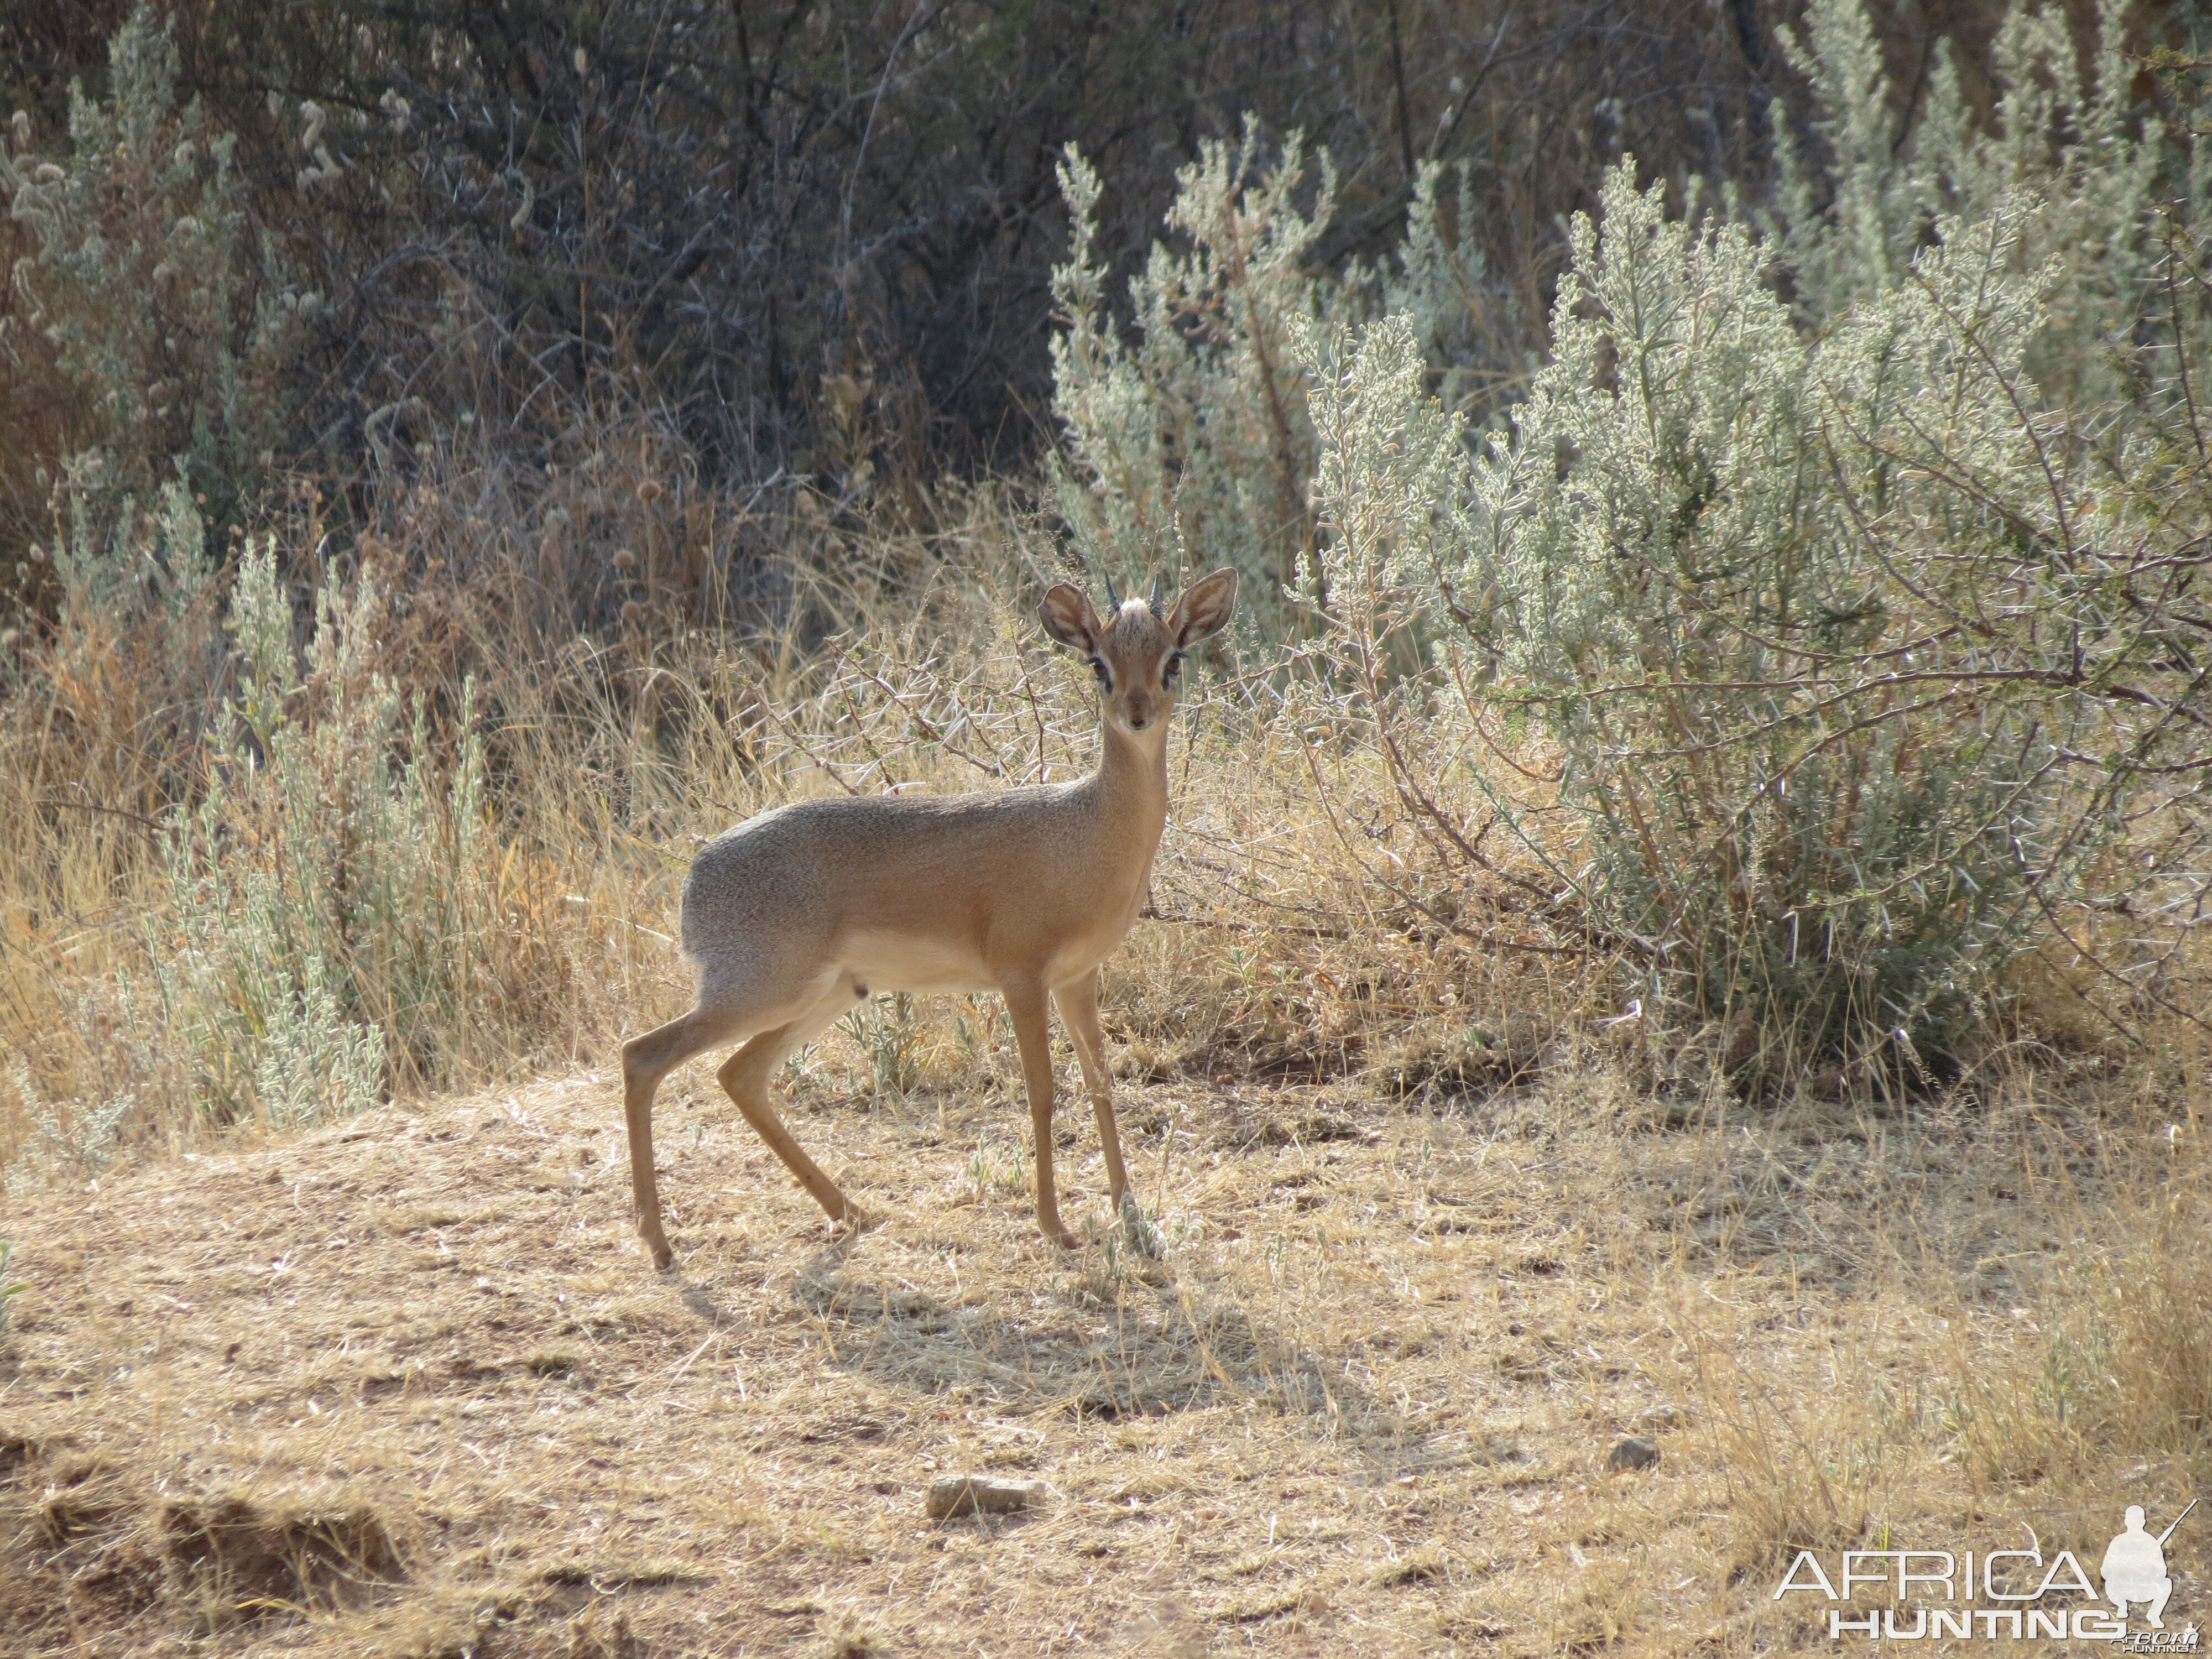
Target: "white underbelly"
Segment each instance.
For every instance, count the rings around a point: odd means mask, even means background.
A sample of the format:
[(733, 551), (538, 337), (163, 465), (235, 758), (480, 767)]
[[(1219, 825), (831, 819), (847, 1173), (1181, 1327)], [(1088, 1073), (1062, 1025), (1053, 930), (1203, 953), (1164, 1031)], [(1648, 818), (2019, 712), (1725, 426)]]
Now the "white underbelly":
[(988, 991), (998, 987), (977, 953), (956, 942), (862, 931), (848, 940), (842, 954), (843, 963), (868, 991), (938, 994)]

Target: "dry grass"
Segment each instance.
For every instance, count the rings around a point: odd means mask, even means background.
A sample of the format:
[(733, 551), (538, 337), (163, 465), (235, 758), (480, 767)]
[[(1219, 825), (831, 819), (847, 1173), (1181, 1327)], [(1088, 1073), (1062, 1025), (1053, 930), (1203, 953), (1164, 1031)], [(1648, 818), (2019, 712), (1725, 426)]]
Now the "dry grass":
[[(612, 1087), (588, 1073), (413, 1111), (387, 1109), (289, 1144), (174, 1163), (14, 1207), (23, 1294), (0, 1395), (0, 1608), (23, 1655), (148, 1653), (190, 1632), (197, 1651), (411, 1655), (953, 1652), (1744, 1653), (1826, 1644), (1804, 1612), (1767, 1594), (1787, 1548), (1972, 1534), (2099, 1547), (2124, 1500), (2168, 1513), (2212, 1475), (2201, 1349), (2212, 1305), (2203, 1120), (2129, 1110), (2125, 1091), (2015, 1088), (1978, 1112), (1878, 1117), (1827, 1103), (1668, 1116), (1599, 1069), (1503, 1092), (1380, 1095), (1370, 1085), (1129, 1086), (1132, 1158), (1169, 1246), (1156, 1266), (1100, 1240), (1066, 1258), (1043, 1246), (1026, 1214), (1012, 1066), (987, 1052), (957, 1091), (873, 1087), (874, 1051), (849, 1032), (832, 1038), (792, 1110), (799, 1134), (883, 1224), (840, 1244), (698, 1068), (671, 1086), (663, 1155), (678, 1267), (656, 1277), (632, 1246)], [(928, 1523), (921, 1493), (937, 1474), (996, 1470), (1047, 1483), (1038, 1511)], [(1069, 1134), (1074, 1215), (1103, 1221), (1095, 1148)], [(2202, 1616), (2212, 1559), (2176, 1540), (2177, 1609)], [(1657, 1439), (1655, 1471), (1608, 1476), (1606, 1453), (1625, 1432)]]

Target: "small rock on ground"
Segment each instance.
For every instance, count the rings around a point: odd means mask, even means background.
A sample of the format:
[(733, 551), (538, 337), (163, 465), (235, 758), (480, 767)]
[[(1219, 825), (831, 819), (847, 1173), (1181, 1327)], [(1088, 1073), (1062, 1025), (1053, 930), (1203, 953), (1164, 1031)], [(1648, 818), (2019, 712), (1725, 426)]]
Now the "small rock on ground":
[(1661, 1458), (1660, 1448), (1650, 1440), (1640, 1437), (1630, 1437), (1622, 1440), (1613, 1448), (1607, 1457), (1607, 1465), (1608, 1471), (1618, 1472), (1647, 1469), (1656, 1465)]
[(941, 1519), (972, 1513), (1008, 1513), (1027, 1509), (1042, 1498), (1042, 1482), (1005, 1479), (986, 1475), (950, 1475), (933, 1480), (925, 1497), (925, 1513), (929, 1519)]

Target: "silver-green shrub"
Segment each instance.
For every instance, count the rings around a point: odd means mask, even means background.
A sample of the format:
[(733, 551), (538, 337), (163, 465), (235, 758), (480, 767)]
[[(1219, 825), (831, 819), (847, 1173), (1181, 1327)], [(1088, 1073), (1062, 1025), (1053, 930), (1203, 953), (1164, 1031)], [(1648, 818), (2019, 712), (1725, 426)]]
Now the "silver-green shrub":
[(1289, 632), (1300, 600), (1325, 603), (1327, 579), (1310, 496), (1317, 448), (1307, 407), (1306, 366), (1293, 345), (1301, 329), (1317, 322), (1341, 327), (1381, 314), (1403, 314), (1423, 337), (1429, 361), (1456, 398), (1504, 303), (1490, 289), (1478, 253), (1446, 235), (1444, 202), (1469, 191), (1468, 174), (1431, 163), (1419, 170), (1405, 235), (1395, 259), (1331, 272), (1312, 260), (1335, 210), (1336, 176), (1326, 155), (1310, 166), (1302, 137), (1293, 132), (1270, 158), (1256, 126), (1248, 125), (1239, 143), (1208, 140), (1179, 175), (1179, 195), (1166, 220), (1175, 243), (1160, 242), (1129, 288), (1134, 343), (1120, 332), (1092, 248), (1100, 180), (1079, 155), (1068, 155), (1059, 172), (1073, 226), (1071, 257), (1053, 275), (1062, 330), (1054, 337), (1054, 409), (1066, 430), (1066, 453), (1054, 462), (1056, 502), (1087, 557), (1125, 575), (1165, 568), (1180, 556), (1194, 570), (1233, 565), (1245, 579), (1241, 611), (1267, 635)]
[[(1336, 178), (1326, 155), (1311, 161), (1296, 133), (1273, 155), (1249, 124), (1239, 143), (1210, 141), (1182, 172), (1164, 239), (1128, 289), (1133, 335), (1123, 336), (1092, 248), (1099, 179), (1072, 152), (1060, 169), (1073, 239), (1068, 260), (1055, 270), (1054, 405), (1066, 441), (1054, 465), (1056, 503), (1086, 556), (1125, 573), (1183, 561), (1237, 567), (1262, 631), (1279, 636), (1303, 600), (1326, 605), (1330, 572), (1311, 499), (1320, 450), (1308, 404), (1307, 361), (1293, 346), (1304, 330), (1340, 332), (1395, 313), (1406, 318), (1445, 406), (1482, 416), (1478, 391), (1508, 370), (1508, 302), (1487, 280), (1479, 251), (1447, 234), (1450, 207), (1472, 188), (1468, 174), (1431, 163), (1419, 171), (1401, 247), (1376, 266), (1316, 262), (1335, 210)], [(1911, 281), (1914, 260), (1948, 222), (1976, 226), (2004, 216), (2009, 274), (2049, 271), (2024, 369), (2048, 400), (2078, 404), (2139, 392), (2131, 335), (2146, 319), (2160, 249), (2150, 232), (2156, 203), (2173, 195), (2169, 137), (2156, 113), (2133, 99), (2122, 0), (2099, 0), (2086, 52), (2078, 52), (2060, 8), (2008, 12), (1991, 52), (1997, 95), (1986, 118), (1970, 108), (1946, 42), (1934, 49), (1923, 91), (1908, 100), (1890, 82), (1863, 0), (1814, 0), (1784, 46), (1812, 91), (1818, 143), (1806, 154), (1784, 106), (1773, 108), (1778, 173), (1765, 198), (1745, 207), (1737, 191), (1721, 191), (1758, 238), (1762, 275), (1780, 284), (1799, 326), (1814, 330)]]
[(250, 548), (234, 592), (229, 627), (240, 692), (201, 800), (173, 818), (167, 840), (175, 935), (154, 950), (173, 1026), (206, 1108), (221, 1117), (256, 1115), (278, 1126), (310, 1122), (358, 1109), (382, 1097), (395, 1071), (435, 1079), (465, 1038), (470, 998), (483, 986), (483, 962), (500, 918), (478, 843), (487, 833), (484, 758), (464, 706), (456, 752), (441, 767), (422, 708), (410, 712), (368, 660), (378, 600), (365, 580), (347, 594), (332, 580), (318, 595), (304, 673), (295, 655), (292, 614), (269, 543)]
[(2174, 805), (2160, 780), (2198, 778), (2212, 753), (2212, 696), (2188, 633), (2205, 514), (2156, 483), (2174, 473), (2178, 398), (2146, 398), (2127, 416), (2105, 407), (2078, 418), (2044, 400), (2027, 368), (2059, 271), (2022, 268), (2021, 241), (2046, 206), (2028, 187), (1976, 222), (1940, 218), (1904, 276), (1808, 333), (1765, 280), (1767, 251), (1742, 224), (1672, 221), (1626, 161), (1606, 179), (1600, 221), (1579, 220), (1553, 320), (1554, 352), (1506, 429), (1475, 452), (1427, 387), (1412, 330), (1385, 321), (1356, 338), (1311, 333), (1320, 510), (1348, 625), (1370, 639), (1411, 624), (1432, 632), (1451, 671), (1417, 683), (1460, 727), (1512, 710), (1556, 755), (1554, 805), (1572, 809), (1580, 834), (1539, 833), (1533, 804), (1474, 767), (1419, 789), (1480, 793), (1575, 906), (1595, 942), (1629, 963), (1647, 1014), (1751, 1024), (1775, 1058), (1840, 1050), (1909, 1066), (1989, 998), (2014, 945), (2093, 895), (2129, 815)]
[(95, 100), (71, 85), (67, 154), (52, 156), (0, 145), (0, 178), (15, 219), (31, 231), (36, 251), (12, 275), (68, 386), (75, 450), (70, 472), (80, 496), (108, 524), (125, 496), (149, 501), (163, 483), (180, 481), (214, 524), (233, 523), (282, 439), (290, 374), (321, 298), (293, 281), (274, 240), (250, 226), (231, 133), (218, 131), (197, 100), (177, 106), (178, 50), (146, 0), (140, 0), (110, 43), (110, 95)]
[[(2002, 1001), (2002, 969), (2030, 939), (2050, 940), (2130, 1001), (2154, 1001), (2208, 894), (2203, 782), (2212, 771), (2212, 678), (2201, 602), (2212, 500), (2191, 359), (2203, 351), (2193, 207), (2202, 161), (2133, 100), (2118, 4), (2101, 5), (2083, 55), (2057, 9), (2008, 17), (1996, 45), (1996, 107), (1978, 122), (1941, 53), (1907, 135), (1860, 0), (1815, 0), (1790, 50), (1820, 105), (1818, 158), (1800, 155), (1778, 107), (1779, 178), (1770, 202), (1671, 219), (1626, 161), (1607, 177), (1597, 217), (1577, 220), (1553, 321), (1553, 350), (1524, 402), (1478, 445), (1434, 386), (1425, 331), (1408, 319), (1349, 327), (1323, 302), (1298, 331), (1317, 458), (1313, 499), (1343, 654), (1389, 728), (1422, 738), (1385, 744), (1431, 847), (1447, 865), (1472, 863), (1483, 823), (1505, 828), (1601, 956), (1621, 963), (1646, 1017), (1731, 1032), (1725, 1052), (1785, 1065), (1818, 1052), (1909, 1070)], [(1498, 733), (1526, 745), (1514, 765), (1494, 764)]]
[(2154, 207), (2171, 196), (2165, 124), (2132, 94), (2137, 64), (2126, 55), (2125, 0), (2100, 0), (2090, 15), (2087, 52), (2078, 52), (2065, 9), (2054, 4), (2007, 11), (1990, 53), (1996, 94), (1987, 118), (1977, 117), (1962, 94), (1948, 41), (1935, 46), (1922, 96), (1911, 106), (1890, 82), (1863, 0), (1816, 0), (1807, 8), (1802, 36), (1784, 30), (1786, 52), (1813, 88), (1826, 155), (1817, 166), (1795, 143), (1786, 110), (1773, 108), (1779, 174), (1770, 207), (1755, 216), (1805, 320), (1817, 326), (1909, 281), (1913, 261), (1946, 218), (1976, 223), (2004, 214), (2011, 223), (2015, 270), (2049, 270), (2042, 324), (2027, 362), (2042, 393), (2057, 403), (2105, 399), (2122, 392), (2130, 331), (2143, 316), (2157, 262)]

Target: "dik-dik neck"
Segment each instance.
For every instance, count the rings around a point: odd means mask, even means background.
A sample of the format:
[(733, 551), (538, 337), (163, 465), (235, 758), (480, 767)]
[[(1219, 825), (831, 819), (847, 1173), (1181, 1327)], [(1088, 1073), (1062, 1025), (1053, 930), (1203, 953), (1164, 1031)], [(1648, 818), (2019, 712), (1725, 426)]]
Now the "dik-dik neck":
[(1166, 736), (1168, 722), (1164, 720), (1144, 734), (1131, 734), (1111, 720), (1102, 720), (1100, 759), (1091, 781), (1103, 814), (1118, 831), (1129, 836), (1148, 861), (1164, 829), (1167, 796)]

